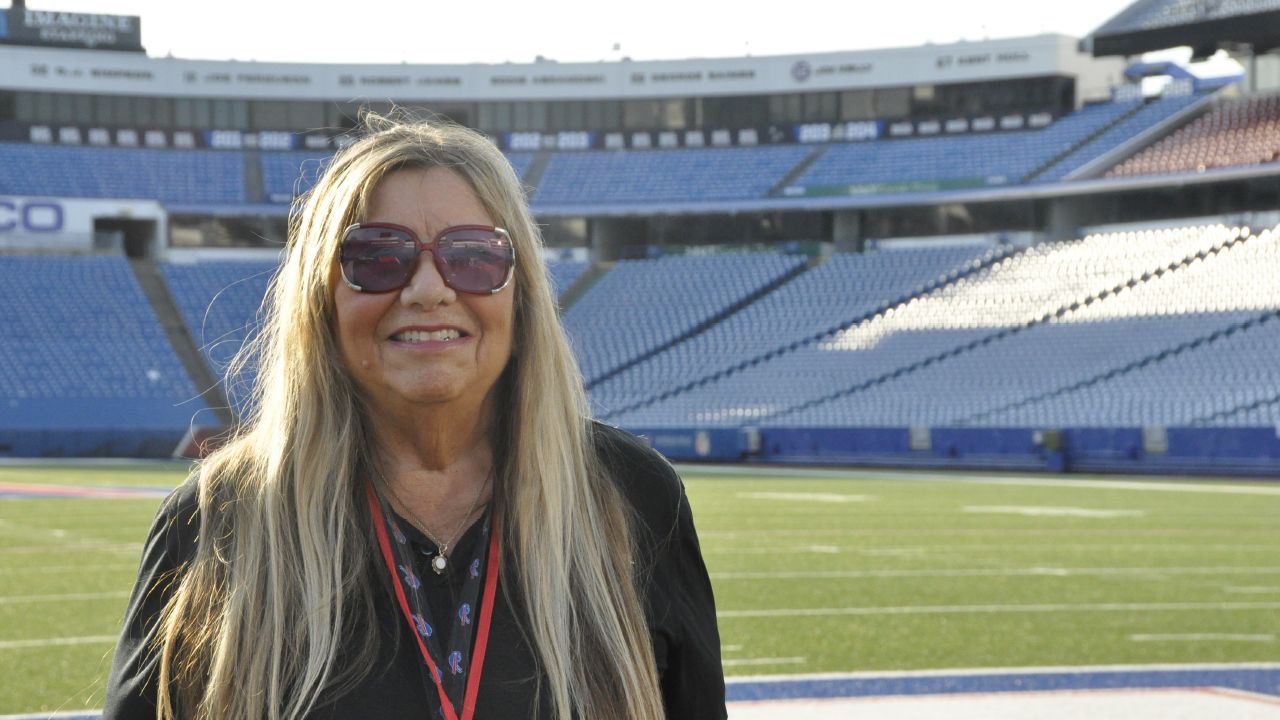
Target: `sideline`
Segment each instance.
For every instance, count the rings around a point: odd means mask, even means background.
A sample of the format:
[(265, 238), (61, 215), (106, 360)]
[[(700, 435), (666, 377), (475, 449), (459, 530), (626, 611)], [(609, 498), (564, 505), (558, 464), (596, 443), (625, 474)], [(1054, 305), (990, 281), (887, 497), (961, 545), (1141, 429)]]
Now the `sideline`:
[(958, 482), (1030, 486), (1162, 491), (1179, 492), (1271, 495), (1280, 496), (1280, 484), (1263, 479), (1252, 483), (1241, 483), (1237, 478), (1229, 481), (1202, 477), (1177, 477), (1163, 476), (1159, 479), (1128, 475), (1104, 476), (1093, 474), (1038, 474), (1022, 472), (1003, 474), (980, 473), (966, 470), (939, 471), (915, 469), (887, 470), (852, 467), (846, 468), (817, 468), (786, 465), (736, 465), (679, 463), (674, 465), (679, 474), (726, 476), (827, 478), (929, 482)]
[[(1123, 703), (1120, 691), (1180, 690), (1201, 692), (1244, 701), (1255, 699), (1269, 706), (1280, 704), (1280, 663), (1247, 663), (1237, 664), (1055, 667), (1043, 668), (1006, 668), (730, 677), (725, 682), (731, 718), (750, 706), (759, 706), (773, 720), (813, 720), (813, 703), (795, 703), (801, 700), (833, 703), (825, 717), (848, 717), (839, 701), (876, 698), (878, 709), (894, 713), (892, 717), (910, 717), (894, 712), (894, 708), (929, 696), (965, 699), (976, 711), (963, 717), (985, 718), (983, 709), (1022, 693), (1029, 699), (1051, 693)], [(0, 716), (0, 720), (100, 720), (101, 710), (35, 713)], [(1154, 720), (1168, 716), (1166, 706), (1150, 703), (1143, 708), (1133, 708), (1125, 715), (1132, 720)]]

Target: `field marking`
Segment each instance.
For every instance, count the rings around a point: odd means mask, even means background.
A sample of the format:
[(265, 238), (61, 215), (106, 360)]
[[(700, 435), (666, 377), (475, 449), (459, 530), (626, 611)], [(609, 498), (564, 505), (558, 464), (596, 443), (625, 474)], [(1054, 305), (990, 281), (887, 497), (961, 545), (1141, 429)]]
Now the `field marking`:
[(56, 646), (64, 646), (106, 643), (116, 643), (119, 638), (118, 634), (108, 636), (90, 636), (20, 640), (0, 641), (0, 650)]
[(1200, 689), (1204, 692), (1255, 701), (1267, 704), (1276, 705), (1280, 705), (1280, 699), (1270, 695), (1233, 688), (1221, 687), (1208, 687)]
[(786, 477), (957, 483), (1002, 484), (1055, 487), (1090, 487), (1112, 489), (1204, 493), (1249, 494), (1280, 496), (1280, 486), (1226, 484), (1202, 479), (1189, 478), (1184, 482), (1137, 479), (1127, 480), (1098, 479), (1094, 476), (1071, 479), (1060, 479), (1025, 475), (1016, 476), (970, 473), (962, 470), (943, 472), (912, 469), (890, 470), (878, 470), (859, 468), (810, 468), (776, 465), (695, 465), (679, 463), (674, 466), (683, 475), (734, 475), (746, 477)]
[(730, 571), (710, 572), (712, 580), (823, 579), (953, 577), (1066, 577), (1078, 575), (1120, 576), (1131, 575), (1211, 575), (1222, 574), (1263, 575), (1280, 574), (1280, 567), (1257, 568), (1253, 567), (1200, 567), (1058, 568), (1042, 567), (1020, 568), (927, 569), (909, 570), (790, 571)]
[(137, 570), (137, 563), (128, 563), (126, 564), (94, 564), (90, 566), (78, 565), (13, 567), (0, 567), (0, 576), (27, 573), (50, 574), (65, 573), (84, 573), (88, 571), (109, 571), (113, 572), (127, 570)]
[(1222, 633), (1185, 633), (1181, 634), (1129, 634), (1129, 640), (1136, 642), (1149, 642), (1182, 641), (1190, 642), (1211, 641), (1264, 642), (1274, 642), (1277, 637), (1273, 634), (1244, 634)]
[(964, 506), (962, 512), (976, 514), (1010, 514), (1034, 517), (1066, 517), (1099, 518), (1106, 519), (1128, 517), (1141, 517), (1146, 515), (1146, 511), (1136, 510), (1104, 510), (1073, 507), (1027, 506)]
[(1046, 537), (1069, 536), (1138, 537), (1192, 537), (1202, 535), (1213, 535), (1237, 530), (1224, 528), (1200, 528), (1196, 529), (1168, 528), (1143, 529), (1105, 528), (1086, 529), (1069, 527), (1055, 528), (1023, 528), (939, 529), (935, 527), (912, 528), (838, 529), (788, 529), (737, 531), (708, 531), (699, 533), (700, 537), (730, 540), (770, 537), (842, 536), (861, 537), (912, 536), (962, 537), (983, 536)]
[(831, 493), (787, 492), (740, 492), (735, 494), (736, 497), (746, 499), (836, 503), (866, 502), (871, 497), (866, 495), (841, 494)]
[(1228, 593), (1245, 594), (1275, 594), (1280, 593), (1280, 587), (1274, 586), (1224, 586), (1223, 591)]
[(173, 492), (173, 488), (151, 487), (57, 485), (29, 483), (0, 482), (0, 499), (66, 498), (71, 499), (139, 499), (164, 498)]
[(142, 548), (142, 543), (90, 543), (78, 542), (58, 545), (0, 547), (0, 554), (36, 554), (52, 552), (61, 553), (68, 550), (79, 550), (123, 552), (138, 553)]
[(727, 667), (742, 666), (769, 665), (796, 664), (802, 664), (807, 661), (807, 657), (777, 657), (767, 658), (750, 658), (728, 659), (722, 660), (722, 665)]
[(130, 595), (130, 591), (112, 591), (110, 592), (36, 595), (0, 596), (0, 605), (29, 603), (36, 602), (58, 602), (84, 600), (97, 600), (104, 599), (125, 598)]
[(828, 672), (796, 674), (743, 675), (725, 679), (727, 684), (769, 683), (776, 682), (887, 679), (906, 679), (910, 678), (1027, 675), (1174, 672), (1220, 671), (1280, 671), (1280, 663), (1254, 662), (1237, 663), (1151, 664), (1116, 665), (1042, 666), (1016, 667), (954, 668), (911, 670), (874, 670), (851, 672)]
[(749, 610), (725, 610), (717, 612), (717, 617), (729, 619), (746, 618), (803, 617), (952, 614), (977, 614), (1081, 612), (1185, 611), (1190, 610), (1228, 611), (1269, 610), (1280, 609), (1280, 602), (1260, 602), (1256, 603), (1092, 603), (1070, 604), (1001, 604), (979, 605), (910, 606), (823, 608), (792, 608)]
[(1108, 552), (1119, 553), (1129, 556), (1136, 552), (1160, 551), (1167, 553), (1190, 551), (1218, 551), (1236, 553), (1246, 552), (1280, 554), (1280, 544), (1252, 544), (1242, 545), (1162, 543), (1158, 544), (1143, 543), (1051, 544), (960, 544), (916, 546), (869, 547), (860, 545), (800, 544), (780, 546), (776, 543), (755, 547), (733, 544), (716, 546), (703, 534), (703, 555), (736, 555), (806, 553), (835, 554), (854, 553), (868, 557), (905, 557), (909, 558), (969, 556), (973, 551), (1024, 552), (1052, 552), (1061, 555), (1055, 551), (1088, 552), (1096, 555)]

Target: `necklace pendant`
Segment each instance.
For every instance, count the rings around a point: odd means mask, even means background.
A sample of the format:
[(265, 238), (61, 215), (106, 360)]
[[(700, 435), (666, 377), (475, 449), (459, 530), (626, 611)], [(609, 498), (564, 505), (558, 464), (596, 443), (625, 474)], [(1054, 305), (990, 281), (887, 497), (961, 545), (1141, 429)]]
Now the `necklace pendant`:
[(445, 571), (447, 567), (447, 559), (443, 553), (437, 553), (431, 560), (431, 564), (432, 568), (437, 575), (442, 575)]

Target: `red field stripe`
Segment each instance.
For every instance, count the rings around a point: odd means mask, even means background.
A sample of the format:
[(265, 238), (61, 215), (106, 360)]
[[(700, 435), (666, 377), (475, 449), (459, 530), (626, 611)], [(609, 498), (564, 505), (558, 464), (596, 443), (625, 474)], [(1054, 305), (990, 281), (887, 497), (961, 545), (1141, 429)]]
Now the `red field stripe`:
[(105, 487), (48, 485), (0, 482), (0, 497), (21, 498), (68, 498), (91, 499), (134, 499), (164, 497), (171, 491), (163, 488), (125, 488)]

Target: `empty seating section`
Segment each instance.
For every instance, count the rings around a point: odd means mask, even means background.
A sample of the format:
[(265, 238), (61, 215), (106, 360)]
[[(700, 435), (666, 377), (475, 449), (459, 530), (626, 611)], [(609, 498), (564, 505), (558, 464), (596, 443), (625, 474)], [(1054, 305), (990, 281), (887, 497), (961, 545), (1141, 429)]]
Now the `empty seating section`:
[[(161, 263), (162, 273), (190, 334), (215, 376), (223, 378), (229, 368), (230, 361), (256, 326), (257, 313), (276, 265), (268, 262), (236, 261), (206, 261), (194, 263)], [(230, 389), (232, 403), (242, 410), (246, 394), (244, 390), (253, 377), (249, 376), (233, 378)]]
[(661, 349), (734, 305), (740, 303), (803, 265), (803, 259), (768, 253), (740, 253), (709, 256), (669, 256), (647, 260), (621, 260), (562, 316), (585, 379), (593, 381), (646, 353)]
[(533, 153), (510, 153), (506, 156), (508, 160), (512, 165), (517, 176), (523, 178), (532, 164), (534, 157)]
[[(268, 202), (277, 203), (291, 202), (293, 198), (310, 190), (318, 180), (333, 154), (325, 153), (284, 152), (260, 152), (264, 193)], [(513, 153), (507, 156), (519, 177), (523, 177), (533, 159), (533, 155), (528, 153)]]
[(534, 205), (629, 203), (725, 200), (762, 198), (809, 154), (812, 148), (801, 146), (775, 146), (748, 148), (688, 149), (556, 153), (550, 160), (533, 197)]
[(47, 420), (63, 427), (77, 423), (78, 416), (41, 418), (37, 415), (48, 408), (73, 406), (116, 407), (113, 420), (121, 426), (145, 425), (154, 420), (146, 415), (156, 407), (177, 408), (184, 417), (203, 407), (193, 386), (124, 258), (97, 256), (0, 256), (0, 307), (6, 309), (0, 327), (0, 408), (4, 427), (42, 427)]
[[(885, 305), (907, 297), (953, 273), (959, 272), (1002, 250), (977, 247), (954, 247), (869, 252), (864, 254), (837, 254), (788, 282), (691, 340), (675, 345), (592, 389), (591, 396), (598, 410), (612, 412), (637, 404), (774, 352), (845, 326)], [(718, 273), (707, 278), (715, 281), (721, 277)]]
[(556, 297), (562, 296), (589, 267), (589, 263), (582, 261), (547, 261), (547, 267), (553, 293)]
[(327, 154), (290, 152), (260, 152), (264, 192), (268, 202), (291, 202), (294, 197), (309, 191), (318, 179), (320, 174), (332, 156)]
[[(1093, 235), (1077, 241), (1035, 246), (852, 327), (666, 400), (609, 418), (616, 423), (638, 427), (690, 425), (730, 426), (786, 422), (808, 408), (835, 402), (846, 393), (854, 404), (862, 391), (953, 357), (1017, 329), (1043, 322), (1116, 286), (1225, 244), (1235, 235), (1229, 228), (1134, 233), (1130, 235)], [(917, 398), (919, 406), (932, 405), (934, 397)], [(885, 424), (869, 419), (865, 424)]]
[[(1141, 108), (1131, 102), (1089, 105), (1041, 129), (832, 144), (790, 185), (797, 188), (883, 192), (958, 188), (1056, 181), (1196, 101), (1194, 96), (1160, 99)], [(0, 194), (65, 197), (140, 198), (183, 205), (285, 203), (312, 187), (331, 156), (330, 152), (193, 150), (85, 147), (0, 143)], [(777, 145), (756, 147), (564, 152), (549, 154), (531, 198), (536, 207), (753, 200), (765, 198), (811, 154), (813, 145)], [(1110, 171), (1107, 176), (1168, 172), (1280, 160), (1280, 95), (1223, 102), (1215, 111)], [(507, 156), (519, 177), (526, 177), (537, 155), (515, 151)], [(262, 190), (248, 191), (246, 181), (260, 170)], [(1066, 153), (1046, 171), (1043, 166)]]
[[(1259, 410), (1271, 413), (1265, 425), (1280, 424), (1280, 405), (1268, 402), (1280, 395), (1280, 370), (1275, 361), (1280, 348), (1280, 228), (1262, 232), (1223, 252), (1081, 312), (1074, 321), (1084, 323), (1110, 322), (1114, 317), (1127, 316), (1139, 320), (1127, 344), (1149, 349), (1147, 358), (1134, 368), (1060, 394), (1009, 408), (982, 420), (986, 425), (1081, 426), (1231, 424), (1257, 424), (1260, 414), (1246, 410), (1261, 403)], [(1177, 333), (1162, 334), (1159, 329), (1173, 326)]]
[(173, 150), (0, 144), (0, 194), (65, 197), (150, 199), (170, 203), (205, 204), (243, 204), (247, 200), (244, 187), (245, 157), (239, 152), (204, 150)]
[(945, 188), (949, 182), (967, 185), (1016, 184), (1057, 155), (1066, 151), (1136, 107), (1128, 103), (1106, 103), (1086, 107), (1042, 129), (973, 135), (877, 141), (834, 145), (792, 184), (799, 187), (866, 186), (937, 182)]
[(1107, 153), (1112, 151), (1188, 107), (1203, 100), (1205, 96), (1185, 95), (1184, 96), (1162, 97), (1148, 103), (1139, 111), (1117, 123), (1097, 137), (1081, 146), (1033, 179), (1037, 182), (1052, 182), (1064, 179), (1068, 175)]
[[(1063, 314), (1051, 322), (1038, 324), (865, 390), (791, 414), (781, 416), (773, 422), (824, 425), (956, 426), (961, 425), (1006, 426), (1010, 407), (1028, 404), (1028, 399), (1041, 398), (1037, 425), (1056, 427), (1079, 425), (1080, 414), (1072, 412), (1071, 389), (1107, 376), (1123, 384), (1123, 374), (1151, 362), (1162, 353), (1191, 344), (1222, 329), (1255, 317), (1275, 304), (1280, 280), (1249, 281), (1250, 268), (1269, 269), (1275, 262), (1280, 239), (1269, 233), (1224, 247), (1219, 251)], [(1169, 383), (1164, 394), (1190, 408), (1191, 399), (1177, 383)], [(1224, 242), (1238, 238), (1232, 229), (1216, 228), (1206, 231)], [(1204, 367), (1205, 375), (1213, 376), (1212, 367)]]
[(1280, 93), (1224, 100), (1213, 110), (1108, 171), (1106, 177), (1123, 177), (1164, 173), (1193, 172), (1222, 167), (1280, 162)]

